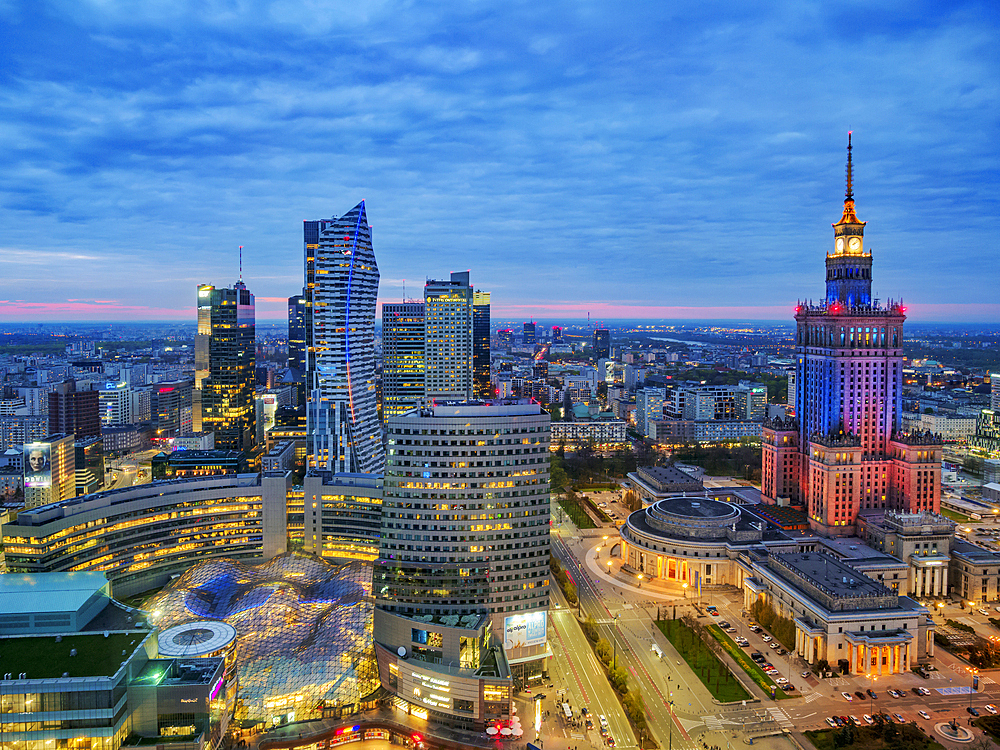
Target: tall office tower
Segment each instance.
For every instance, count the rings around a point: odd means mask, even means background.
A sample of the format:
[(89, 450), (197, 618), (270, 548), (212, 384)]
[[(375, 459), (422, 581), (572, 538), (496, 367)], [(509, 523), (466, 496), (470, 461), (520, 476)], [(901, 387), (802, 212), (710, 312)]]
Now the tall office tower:
[(382, 474), (384, 466), (384, 451), (377, 407), (375, 364), (374, 328), (379, 275), (363, 201), (339, 218), (304, 222), (307, 365), (307, 443), (308, 465), (322, 471)]
[(295, 394), (293, 402), (301, 406), (305, 405), (306, 337), (306, 299), (304, 295), (296, 295), (288, 298), (288, 367), (290, 371), (290, 380), (294, 385)]
[(662, 420), (665, 395), (665, 388), (646, 387), (636, 391), (636, 404), (635, 417), (637, 429), (645, 436), (652, 433), (652, 422)]
[(306, 360), (306, 299), (304, 295), (296, 295), (288, 298), (288, 367), (294, 370), (304, 372)]
[(797, 327), (795, 393), (796, 419), (765, 422), (762, 438), (762, 495), (765, 502), (804, 504), (812, 528), (823, 535), (836, 536), (853, 534), (858, 513), (873, 508), (915, 513), (940, 511), (940, 465), (942, 449), (940, 437), (926, 433), (903, 433), (901, 426), (901, 410), (904, 307), (890, 300), (884, 307), (871, 296), (872, 255), (864, 246), (864, 223), (857, 219), (853, 194), (852, 145), (848, 139), (847, 186), (842, 217), (834, 226), (834, 248), (826, 257), (826, 298), (817, 303), (799, 302), (795, 316)]
[(593, 346), (594, 350), (593, 357), (596, 359), (606, 359), (610, 357), (611, 344), (610, 331), (604, 328), (599, 328), (594, 330), (593, 337)]
[(499, 347), (509, 352), (513, 345), (513, 329), (502, 329), (497, 331), (497, 338)]
[(78, 391), (74, 380), (68, 380), (55, 386), (54, 390), (48, 394), (48, 430), (50, 434), (71, 434), (80, 439), (100, 435), (100, 411), (98, 391)]
[(978, 415), (975, 434), (969, 439), (969, 446), (984, 454), (989, 459), (995, 459), (1000, 458), (1000, 373), (992, 373), (987, 376), (986, 380), (991, 386), (989, 407), (982, 409)]
[(552, 326), (552, 340), (553, 344), (562, 344), (562, 333), (563, 329), (558, 326)]
[(28, 509), (76, 497), (76, 479), (75, 442), (73, 434), (52, 434), (40, 441), (24, 444), (23, 449), (23, 465), (25, 508)]
[(523, 325), (523, 345), (528, 346), (533, 346), (536, 342), (536, 324), (533, 322), (525, 322)]
[(390, 418), (379, 557), (372, 577), (375, 602), (374, 638), (382, 686), (396, 696), (399, 706), (431, 715), (434, 720), (482, 731), (486, 722), (510, 717), (511, 686), (543, 670), (542, 660), (548, 655), (547, 636), (549, 528), (549, 417), (536, 403), (492, 404), (445, 403)]
[(382, 377), (382, 408), (383, 420), (387, 421), (391, 417), (403, 413), (423, 403), (425, 384), (424, 345), (424, 304), (417, 302), (384, 303), (382, 307), (382, 348), (383, 354)]
[(491, 296), (489, 292), (475, 291), (473, 295), (473, 389), (474, 397), (479, 400), (488, 399), (493, 396), (490, 367), (491, 361), (490, 340), (491, 336), (490, 319), (490, 302)]
[(456, 400), (463, 401), (473, 399), (473, 293), (468, 272), (451, 273), (450, 281), (427, 280), (424, 291), (425, 323), (425, 397), (429, 400)]
[(243, 282), (239, 281), (231, 288), (217, 288), (211, 285), (198, 286), (198, 334), (200, 342), (196, 340), (196, 378), (201, 377), (194, 403), (200, 403), (201, 431), (214, 433), (215, 449), (242, 451), (245, 458), (252, 459), (256, 443), (254, 393), (255, 379), (255, 299)]

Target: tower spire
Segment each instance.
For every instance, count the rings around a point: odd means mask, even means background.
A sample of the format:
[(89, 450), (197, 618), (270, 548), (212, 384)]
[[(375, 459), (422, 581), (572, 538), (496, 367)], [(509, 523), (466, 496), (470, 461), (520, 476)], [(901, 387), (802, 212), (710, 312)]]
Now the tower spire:
[(239, 246), (239, 280), (242, 284), (242, 252), (243, 246)]
[(853, 181), (852, 158), (852, 131), (849, 131), (849, 135), (847, 151), (848, 151), (846, 174), (846, 200), (853, 200)]

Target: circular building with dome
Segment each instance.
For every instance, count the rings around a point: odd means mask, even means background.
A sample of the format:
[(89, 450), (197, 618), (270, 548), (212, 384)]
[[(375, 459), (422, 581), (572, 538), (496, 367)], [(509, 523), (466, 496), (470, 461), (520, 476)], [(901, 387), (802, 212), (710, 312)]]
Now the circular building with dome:
[(791, 540), (765, 520), (749, 512), (742, 506), (702, 496), (677, 495), (665, 498), (630, 514), (621, 529), (621, 558), (624, 570), (682, 588), (706, 585), (742, 585), (742, 573), (735, 561), (740, 552), (767, 542), (786, 546)]

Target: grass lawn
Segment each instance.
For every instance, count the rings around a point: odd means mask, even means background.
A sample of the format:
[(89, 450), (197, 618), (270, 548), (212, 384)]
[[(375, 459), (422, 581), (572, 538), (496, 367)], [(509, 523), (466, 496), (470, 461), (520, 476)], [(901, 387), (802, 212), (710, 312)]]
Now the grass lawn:
[(752, 697), (730, 671), (694, 633), (679, 620), (660, 620), (656, 624), (685, 660), (694, 672), (717, 700), (726, 703), (744, 700)]
[[(142, 633), (114, 633), (105, 638), (102, 633), (65, 636), (57, 643), (54, 636), (31, 636), (0, 639), (0, 662), (4, 671), (15, 674), (26, 673), (28, 679), (57, 678), (67, 671), (71, 677), (112, 676), (118, 669), (122, 661), (132, 654), (144, 637)], [(70, 657), (70, 649), (76, 649), (78, 655)]]
[(584, 529), (597, 528), (596, 524), (579, 504), (568, 499), (564, 496), (559, 496), (558, 500), (558, 504), (576, 526), (579, 529)]
[(754, 662), (744, 650), (740, 647), (717, 625), (711, 625), (708, 629), (712, 636), (716, 638), (730, 655), (744, 670), (754, 682), (770, 694), (770, 689), (775, 686), (775, 699), (782, 699), (791, 697), (776, 686), (775, 682)]
[(946, 508), (941, 508), (941, 514), (950, 519), (959, 523), (964, 523), (969, 521), (970, 517)]

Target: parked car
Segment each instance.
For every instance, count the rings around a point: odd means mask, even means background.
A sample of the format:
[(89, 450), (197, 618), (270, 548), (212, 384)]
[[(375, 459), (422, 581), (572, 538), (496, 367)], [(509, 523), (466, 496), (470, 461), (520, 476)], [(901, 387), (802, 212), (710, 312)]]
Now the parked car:
[(782, 690), (788, 692), (793, 691), (795, 690), (795, 686), (789, 683), (786, 683), (781, 686)]
[(771, 640), (771, 636), (766, 634), (762, 635), (762, 640), (765, 642), (770, 642)]
[(856, 716), (852, 715), (849, 717), (852, 723), (856, 726), (860, 726), (861, 722)]
[(862, 700), (866, 697), (861, 691), (855, 691), (855, 696)]
[(985, 708), (989, 713), (993, 714), (997, 714), (997, 709), (995, 705), (991, 704), (987, 704), (986, 703)]
[(870, 725), (874, 723), (874, 720), (872, 716), (867, 714), (863, 714), (863, 719), (866, 723)]
[(877, 699), (878, 696), (877, 693), (870, 688), (869, 687), (866, 691), (867, 696), (872, 699)]
[(838, 723), (835, 721), (833, 717), (827, 717), (826, 720), (830, 727), (834, 728), (838, 728)]
[(987, 616), (991, 613), (988, 609), (983, 608), (979, 610), (978, 610), (980, 614)]
[(905, 723), (905, 721), (903, 717), (900, 713), (893, 713), (892, 715), (897, 722), (901, 724)]
[(930, 716), (926, 711), (922, 710), (921, 710), (917, 712), (921, 717), (927, 720), (930, 720)]
[(928, 689), (924, 687), (919, 687), (918, 689), (919, 693), (923, 696), (927, 696), (931, 695), (931, 691)]
[(853, 701), (853, 697), (850, 693), (846, 692), (842, 692), (841, 694), (845, 699), (846, 700), (850, 702)]
[(808, 670), (804, 670), (806, 671), (801, 672), (801, 677), (806, 678), (810, 676), (811, 674), (812, 673)]
[(966, 708), (966, 709), (968, 713), (975, 717), (979, 717), (979, 711), (974, 707), (970, 706)]

